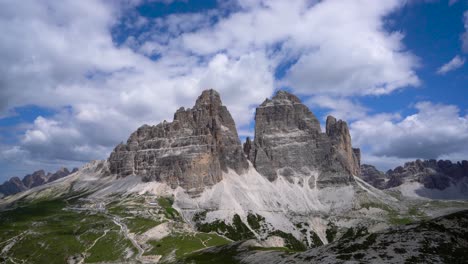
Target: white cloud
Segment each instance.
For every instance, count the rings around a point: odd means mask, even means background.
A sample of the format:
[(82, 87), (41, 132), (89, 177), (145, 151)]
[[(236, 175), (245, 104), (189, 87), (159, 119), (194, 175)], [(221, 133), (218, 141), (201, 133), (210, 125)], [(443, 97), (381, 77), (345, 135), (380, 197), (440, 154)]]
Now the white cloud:
[(171, 42), (172, 45), (186, 49), (196, 54), (209, 55), (223, 50), (235, 56), (252, 49), (267, 48), (271, 51), (271, 59), (276, 62), (295, 61), (281, 84), (290, 85), (294, 90), (303, 94), (337, 94), (341, 95), (364, 94), (385, 94), (409, 86), (417, 86), (420, 82), (414, 71), (418, 61), (411, 53), (407, 52), (402, 44), (403, 35), (399, 32), (387, 32), (384, 28), (384, 17), (402, 5), (403, 1), (322, 1), (312, 5), (306, 1), (248, 1), (243, 7), (243, 11), (234, 14), (213, 26), (184, 34)]
[(327, 96), (313, 96), (305, 103), (313, 108), (317, 107), (325, 109), (329, 109), (332, 110), (328, 112), (327, 115), (331, 115), (337, 118), (348, 121), (359, 119), (366, 117), (369, 110), (362, 105), (347, 98), (338, 98)]
[[(79, 161), (105, 157), (115, 144), (126, 139), (130, 132), (145, 123), (152, 124), (171, 119), (174, 111), (180, 106), (190, 107), (203, 89), (214, 88), (220, 91), (224, 102), (231, 111), (242, 135), (250, 134), (249, 124), (252, 120), (255, 106), (271, 95), (275, 88), (284, 84), (292, 86), (297, 93), (317, 95), (315, 104), (331, 109), (335, 115), (349, 115), (353, 110), (366, 111), (363, 107), (342, 96), (369, 94), (385, 94), (404, 87), (419, 85), (419, 80), (414, 71), (418, 60), (402, 46), (402, 33), (384, 30), (385, 16), (404, 5), (404, 0), (314, 1), (298, 0), (240, 1), (222, 5), (222, 9), (186, 14), (175, 14), (160, 18), (140, 17), (134, 7), (143, 1), (65, 0), (61, 1), (41, 0), (30, 2), (7, 0), (0, 2), (0, 56), (2, 60), (0, 67), (0, 117), (20, 106), (35, 105), (54, 109), (58, 114), (46, 118), (38, 117), (13, 148), (25, 152), (28, 159), (42, 160)], [(293, 64), (282, 80), (275, 80), (275, 71), (278, 65)], [(339, 98), (340, 107), (332, 107), (324, 98)], [(113, 37), (123, 38), (123, 43), (118, 45)]]
[(440, 67), (437, 71), (437, 73), (442, 75), (446, 74), (446, 73), (457, 69), (463, 66), (465, 62), (465, 60), (464, 58), (457, 55), (454, 58), (448, 62)]
[(443, 158), (458, 153), (458, 158), (461, 154), (468, 158), (468, 151), (466, 147), (468, 144), (468, 116), (461, 116), (458, 108), (453, 105), (434, 104), (429, 102), (420, 102), (415, 105), (416, 113), (403, 118), (396, 114), (381, 114), (367, 117), (351, 124), (351, 132), (353, 140), (353, 145), (363, 148), (367, 156), (375, 157), (379, 157), (385, 160), (386, 158), (401, 159), (432, 159)]

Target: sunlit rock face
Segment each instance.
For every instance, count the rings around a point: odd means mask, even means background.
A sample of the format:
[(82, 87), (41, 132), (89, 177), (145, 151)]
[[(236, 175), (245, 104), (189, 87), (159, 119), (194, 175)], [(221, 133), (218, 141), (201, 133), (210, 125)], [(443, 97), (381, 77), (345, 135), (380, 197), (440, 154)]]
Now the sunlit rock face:
[(180, 186), (190, 192), (195, 193), (201, 192), (205, 186), (211, 186), (222, 180), (222, 172), (231, 169), (240, 174), (249, 167), (243, 152), (233, 119), (226, 107), (222, 104), (219, 93), (213, 90), (206, 90), (198, 98), (195, 105), (192, 109), (181, 108), (175, 113), (173, 122), (163, 122), (155, 126), (144, 125), (132, 134), (126, 144), (119, 144), (109, 157), (110, 172), (121, 177), (132, 175), (140, 176), (145, 181), (159, 181), (167, 183), (174, 188)]
[(296, 96), (284, 91), (280, 91), (271, 99), (267, 99), (256, 109), (255, 122), (255, 137), (253, 143), (248, 139), (244, 147), (244, 151), (254, 165), (258, 172), (273, 182), (278, 176), (282, 176), (294, 182), (294, 177), (299, 177), (299, 183), (304, 179), (308, 179), (307, 183), (312, 187), (325, 187), (333, 185), (349, 184), (353, 180), (352, 175), (358, 175), (360, 170), (359, 162), (360, 150), (352, 148), (350, 135), (346, 122), (334, 118), (330, 116), (327, 120), (326, 132), (322, 133), (319, 121), (311, 111)]

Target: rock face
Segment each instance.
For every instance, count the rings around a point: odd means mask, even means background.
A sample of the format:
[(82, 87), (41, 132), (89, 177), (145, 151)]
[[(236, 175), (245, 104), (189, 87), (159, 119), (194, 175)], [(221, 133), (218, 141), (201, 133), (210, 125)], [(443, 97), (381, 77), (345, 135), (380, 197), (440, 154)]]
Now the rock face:
[(392, 170), (390, 170), (385, 173), (380, 172), (374, 167), (370, 165), (361, 165), (361, 177), (363, 180), (377, 188), (382, 189), (397, 187), (406, 182), (412, 181), (419, 182), (429, 189), (437, 189), (442, 190), (448, 187), (452, 184), (456, 184), (463, 179), (468, 179), (468, 161), (465, 160), (460, 162), (454, 163), (448, 160), (423, 160), (418, 160), (405, 163), (404, 166), (399, 166)]
[(386, 173), (389, 178), (389, 181), (386, 187), (387, 188), (397, 187), (406, 181), (417, 181), (423, 184), (426, 188), (443, 190), (451, 185), (449, 184), (455, 184), (463, 178), (468, 177), (468, 161), (465, 160), (457, 163), (453, 163), (448, 160), (423, 160), (425, 161), (417, 160), (412, 162), (407, 162), (404, 166), (400, 166), (392, 170), (390, 170)]
[[(256, 109), (255, 122), (255, 138), (253, 144), (248, 140), (244, 146), (244, 151), (254, 165), (258, 172), (273, 181), (280, 175), (292, 180), (292, 177), (298, 176), (302, 178), (310, 176), (308, 183), (312, 188), (317, 183), (318, 187), (324, 187), (333, 184), (348, 184), (352, 180), (352, 175), (359, 175), (359, 162), (360, 150), (352, 148), (350, 135), (346, 122), (331, 117), (327, 117), (326, 133), (322, 133), (319, 121), (314, 115), (296, 96), (284, 91), (280, 91), (271, 99), (267, 99)], [(312, 176), (314, 171), (320, 171), (318, 179)]]
[(29, 189), (37, 186), (42, 185), (46, 183), (48, 179), (48, 175), (46, 175), (44, 170), (40, 170), (25, 176), (22, 181), (25, 186)]
[(366, 182), (375, 187), (379, 189), (383, 189), (386, 188), (388, 178), (386, 174), (380, 171), (373, 166), (372, 165), (362, 164), (361, 166), (361, 170), (360, 177)]
[(22, 180), (18, 177), (14, 177), (4, 183), (0, 187), (0, 195), (6, 196), (15, 194), (29, 189), (38, 186), (51, 182), (69, 175), (77, 171), (79, 169), (75, 168), (71, 172), (66, 168), (60, 168), (57, 172), (53, 173), (48, 173), (46, 174), (44, 170), (35, 171), (34, 173), (24, 176)]
[(140, 176), (145, 181), (157, 181), (164, 182), (175, 188), (179, 186), (194, 194), (202, 191), (205, 186), (210, 186), (222, 180), (222, 172), (231, 169), (240, 174), (249, 167), (241, 146), (233, 119), (227, 109), (222, 103), (219, 94), (213, 90), (206, 90), (198, 98), (195, 105), (192, 109), (181, 108), (175, 113), (173, 122), (163, 122), (155, 126), (144, 125), (131, 135), (126, 144), (121, 144), (117, 146), (108, 159), (110, 172), (121, 177), (132, 175)]

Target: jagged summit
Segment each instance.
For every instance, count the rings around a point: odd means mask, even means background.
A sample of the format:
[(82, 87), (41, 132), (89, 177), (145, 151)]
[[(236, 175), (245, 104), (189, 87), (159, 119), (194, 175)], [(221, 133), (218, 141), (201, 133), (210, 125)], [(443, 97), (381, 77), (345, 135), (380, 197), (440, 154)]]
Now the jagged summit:
[(233, 119), (226, 107), (222, 103), (218, 92), (211, 90), (206, 90), (197, 98), (195, 106), (191, 109), (180, 108), (175, 114), (173, 122), (163, 122), (155, 126), (144, 125), (131, 135), (126, 144), (122, 144), (116, 147), (109, 158), (109, 168), (111, 173), (123, 177), (130, 175), (140, 176), (145, 181), (158, 181), (165, 182), (174, 188), (180, 186), (189, 191), (195, 193), (201, 192), (205, 186), (210, 186), (222, 180), (222, 172), (232, 168), (239, 174), (248, 168), (247, 160), (243, 153), (241, 145)]
[[(402, 166), (399, 166), (384, 173), (378, 170), (374, 166), (363, 164), (361, 167), (361, 178), (365, 181), (377, 188), (382, 189), (392, 188), (417, 183), (429, 190), (437, 190), (441, 191), (450, 188), (451, 197), (456, 197), (458, 190), (465, 198), (468, 184), (468, 161), (465, 160), (454, 163), (448, 160), (418, 160), (407, 162)], [(429, 196), (431, 192), (428, 192), (424, 195)]]
[(217, 106), (222, 105), (220, 94), (215, 90), (213, 89), (207, 89), (209, 90), (204, 90), (201, 95), (197, 98), (196, 102), (195, 107), (208, 104), (211, 105), (215, 105)]
[(255, 137), (253, 143), (249, 142), (249, 146), (243, 148), (259, 173), (273, 181), (279, 176), (283, 176), (292, 181), (292, 177), (301, 176), (300, 181), (307, 179), (306, 183), (312, 187), (316, 185), (323, 187), (335, 184), (348, 184), (352, 179), (352, 175), (359, 175), (359, 150), (352, 148), (349, 130), (345, 122), (330, 116), (327, 120), (327, 126), (326, 133), (322, 133), (319, 121), (313, 113), (301, 102), (299, 98), (285, 91), (278, 91), (271, 99), (267, 99), (256, 109), (255, 122)]
[[(327, 121), (326, 133), (322, 133), (319, 121), (313, 113), (294, 95), (285, 91), (278, 91), (271, 99), (267, 99), (257, 108), (255, 118), (255, 138), (253, 142), (248, 141), (242, 149), (233, 118), (222, 102), (218, 92), (212, 89), (203, 91), (192, 109), (179, 108), (174, 115), (174, 122), (163, 122), (155, 126), (144, 125), (131, 135), (126, 144), (119, 144), (109, 157), (109, 173), (124, 177), (130, 175), (140, 176), (145, 181), (158, 181), (167, 183), (174, 188), (180, 186), (192, 193), (199, 193), (207, 186), (211, 186), (222, 180), (222, 173), (232, 169), (241, 175), (248, 167), (247, 158), (251, 161), (260, 174), (273, 181), (280, 175), (290, 179), (294, 176), (309, 176), (304, 184), (324, 186), (332, 184), (348, 184), (352, 179), (352, 175), (359, 175), (359, 151), (352, 148), (350, 135), (346, 122), (330, 117)], [(301, 185), (305, 177), (301, 177)]]
[(274, 104), (302, 104), (299, 98), (293, 94), (283, 90), (278, 90), (272, 98), (270, 99), (267, 98), (260, 106), (261, 107), (268, 106)]

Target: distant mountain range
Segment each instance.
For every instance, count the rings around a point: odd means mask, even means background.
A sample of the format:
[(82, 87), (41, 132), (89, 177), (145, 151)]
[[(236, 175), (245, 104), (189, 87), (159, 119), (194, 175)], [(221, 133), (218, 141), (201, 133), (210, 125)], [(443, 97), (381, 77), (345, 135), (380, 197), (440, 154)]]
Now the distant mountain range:
[[(408, 162), (403, 165), (387, 171), (386, 173), (377, 170), (374, 166), (365, 164), (361, 165), (361, 170), (360, 177), (365, 181), (375, 187), (380, 189), (403, 188), (412, 185), (426, 189), (418, 191), (420, 195), (430, 198), (446, 198), (450, 199), (464, 198), (468, 198), (468, 161), (464, 160), (459, 162), (454, 163), (448, 160), (415, 160), (417, 161)], [(436, 195), (439, 197), (430, 197)]]
[(18, 177), (13, 177), (7, 181), (0, 185), (0, 197), (5, 196), (12, 195), (44, 184), (52, 182), (56, 180), (67, 176), (79, 170), (75, 168), (70, 171), (66, 168), (61, 168), (54, 173), (50, 173), (50, 172), (46, 174), (44, 170), (39, 170), (25, 176), (21, 179)]

